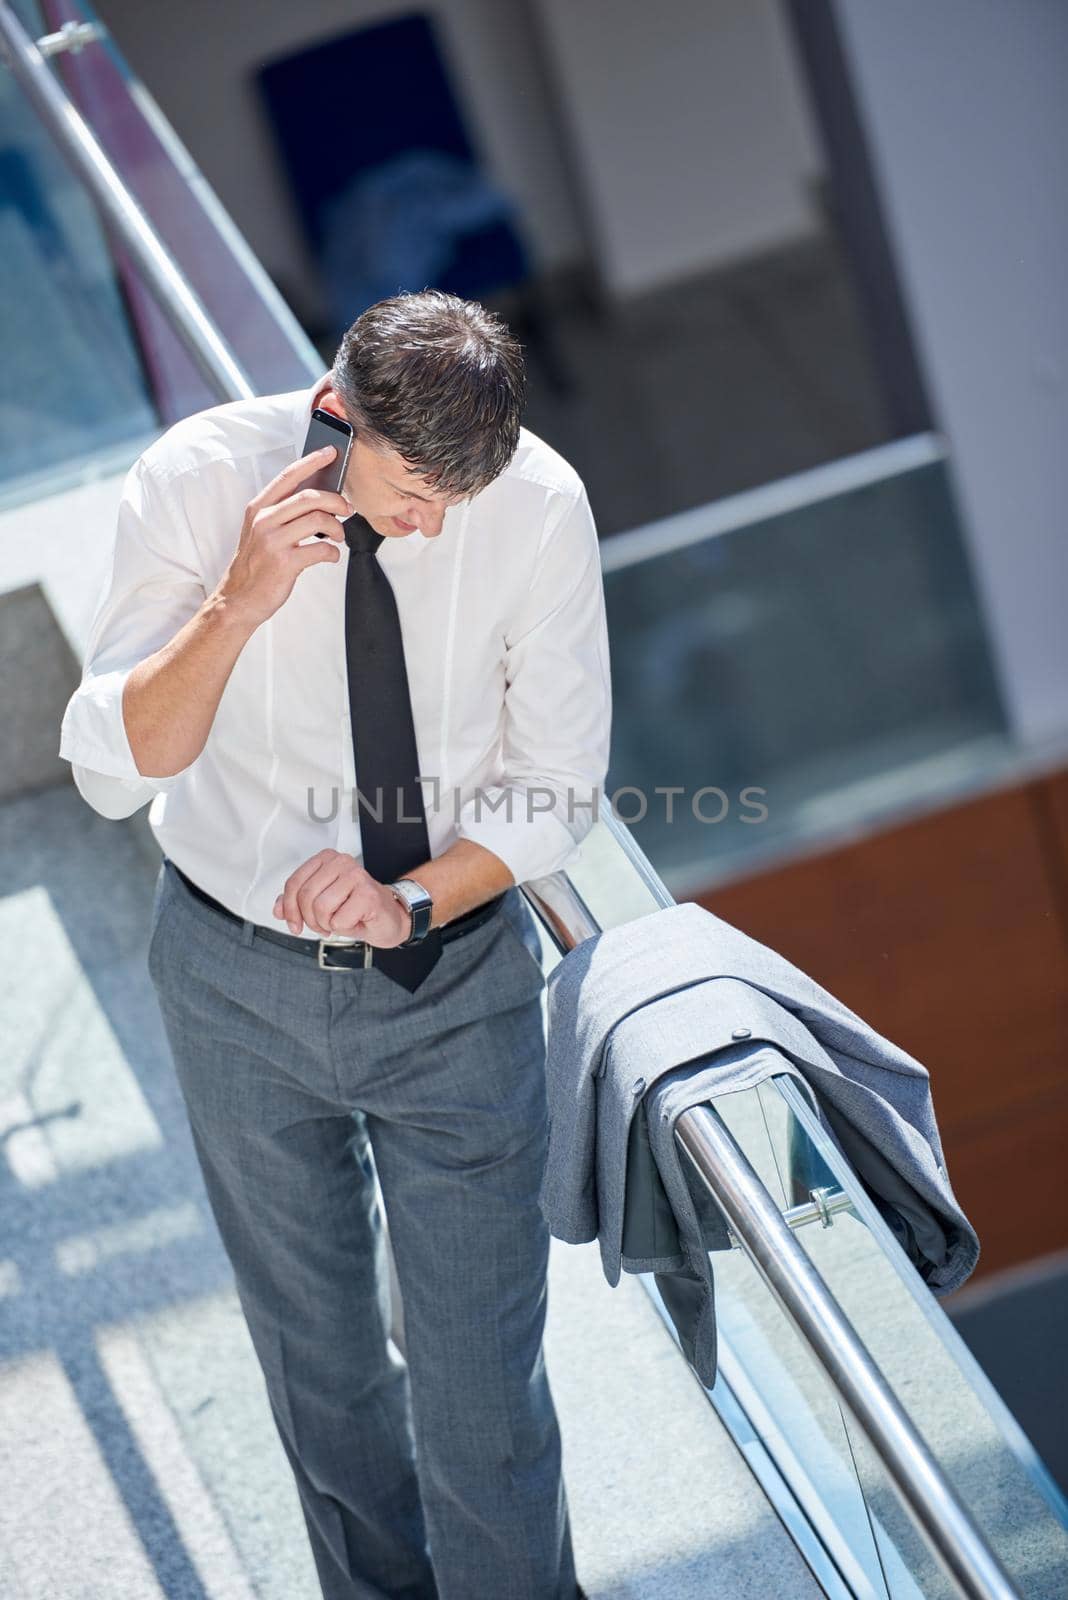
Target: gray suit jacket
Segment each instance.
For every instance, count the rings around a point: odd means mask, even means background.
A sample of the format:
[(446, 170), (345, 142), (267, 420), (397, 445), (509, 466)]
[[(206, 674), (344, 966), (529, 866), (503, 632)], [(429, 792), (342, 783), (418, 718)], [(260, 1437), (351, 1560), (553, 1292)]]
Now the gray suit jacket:
[(539, 1202), (552, 1235), (574, 1244), (598, 1239), (605, 1276), (614, 1286), (622, 1271), (653, 1271), (686, 1353), (704, 1383), (715, 1381), (714, 1281), (708, 1251), (727, 1246), (726, 1225), (673, 1137), (680, 1112), (783, 1071), (793, 1074), (933, 1291), (944, 1294), (964, 1283), (978, 1260), (978, 1239), (954, 1197), (945, 1168), (926, 1070), (778, 953), (691, 902), (651, 914), (589, 939), (563, 958), (548, 979), (548, 1091), (551, 1134)]

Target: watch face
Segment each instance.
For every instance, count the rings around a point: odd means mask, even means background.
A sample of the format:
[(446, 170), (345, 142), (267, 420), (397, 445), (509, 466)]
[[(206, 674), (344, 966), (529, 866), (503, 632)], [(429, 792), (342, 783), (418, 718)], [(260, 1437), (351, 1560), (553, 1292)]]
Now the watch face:
[(411, 916), (411, 928), (409, 938), (403, 943), (412, 944), (421, 941), (430, 931), (433, 901), (429, 893), (421, 886), (410, 880), (399, 880), (392, 886), (408, 906)]

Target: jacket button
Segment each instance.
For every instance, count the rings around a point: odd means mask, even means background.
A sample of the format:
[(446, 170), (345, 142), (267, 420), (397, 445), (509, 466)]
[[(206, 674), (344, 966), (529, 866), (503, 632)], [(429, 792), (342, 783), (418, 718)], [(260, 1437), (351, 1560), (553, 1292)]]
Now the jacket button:
[(640, 1094), (646, 1089), (646, 1080), (642, 1077), (638, 1077), (632, 1085), (632, 1089), (635, 1094)]
[(732, 1038), (738, 1040), (747, 1038), (751, 1036), (751, 1030), (747, 1027), (739, 1027), (732, 1030)]

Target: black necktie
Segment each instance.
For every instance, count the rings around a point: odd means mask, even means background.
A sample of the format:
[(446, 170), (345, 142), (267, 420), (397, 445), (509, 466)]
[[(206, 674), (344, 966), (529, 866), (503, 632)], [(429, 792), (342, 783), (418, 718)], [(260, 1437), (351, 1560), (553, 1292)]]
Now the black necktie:
[[(431, 857), (422, 790), (417, 780), (419, 765), (402, 637), (394, 593), (376, 555), (383, 539), (358, 512), (342, 523), (349, 552), (345, 602), (346, 660), (363, 863), (369, 874), (384, 885), (406, 875)], [(375, 949), (373, 964), (411, 993), (419, 986), (441, 956), (441, 933), (436, 928), (411, 949)]]

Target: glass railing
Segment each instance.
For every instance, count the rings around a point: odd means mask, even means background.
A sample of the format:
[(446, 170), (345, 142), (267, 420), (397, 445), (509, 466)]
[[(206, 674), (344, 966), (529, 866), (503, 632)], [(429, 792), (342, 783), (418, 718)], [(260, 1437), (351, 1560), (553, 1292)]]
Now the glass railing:
[[(1068, 1507), (1039, 1459), (793, 1082), (785, 1075), (715, 1102), (716, 1111), (754, 1166), (784, 1215), (815, 1192), (841, 1198), (824, 1217), (819, 1215), (792, 1230), (1021, 1595), (1031, 1600), (1058, 1600), (1068, 1579)], [(714, 1255), (719, 1325), (729, 1346), (727, 1373), (737, 1394), (746, 1396), (766, 1444), (809, 1502), (835, 1511), (834, 1528), (855, 1562), (863, 1565), (875, 1593), (893, 1597), (950, 1597), (957, 1592), (906, 1515), (882, 1463), (741, 1249)]]
[[(18, 77), (0, 53), (0, 296), (5, 360), (0, 368), (0, 504), (27, 502), (88, 477), (121, 472), (164, 425), (219, 401), (151, 290), (130, 248), (103, 228), (97, 210)], [(52, 36), (76, 19), (90, 29), (80, 50), (60, 49), (48, 56), (48, 70), (88, 128), (209, 318), (225, 332), (228, 347), (256, 392), (279, 392), (304, 386), (324, 365), (142, 84), (134, 77), (91, 8), (61, 0), (22, 0), (2, 8), (34, 40)]]
[(766, 860), (888, 820), (987, 778), (1012, 750), (940, 441), (919, 435), (608, 540), (602, 552), (612, 652), (614, 707), (612, 757), (607, 788), (642, 849), (673, 888), (692, 892)]
[[(115, 455), (116, 462), (130, 459), (132, 441), (151, 437), (158, 419), (110, 250), (89, 197), (31, 111), (11, 71), (0, 64), (0, 163), (4, 203), (0, 208), (0, 294), (4, 356), (0, 369), (0, 491), (7, 499), (20, 479), (31, 497), (40, 492), (58, 466)], [(23, 4), (15, 8), (35, 31), (44, 31), (37, 7)]]
[[(1068, 1580), (1068, 1508), (1046, 1469), (911, 1263), (863, 1186), (789, 1075), (714, 1100), (714, 1111), (769, 1196), (787, 1238), (796, 1238), (871, 1362), (963, 1518), (973, 1528), (1010, 1587), (972, 1588), (952, 1577), (833, 1378), (785, 1310), (743, 1243), (714, 1253), (720, 1374), (709, 1396), (827, 1592), (892, 1600), (1012, 1592), (1029, 1600), (1058, 1600)], [(673, 903), (668, 891), (621, 823), (607, 815), (593, 827), (565, 874), (523, 886), (539, 917), (547, 971), (580, 939), (640, 918)], [(642, 1281), (674, 1339), (673, 1324), (650, 1273)]]

